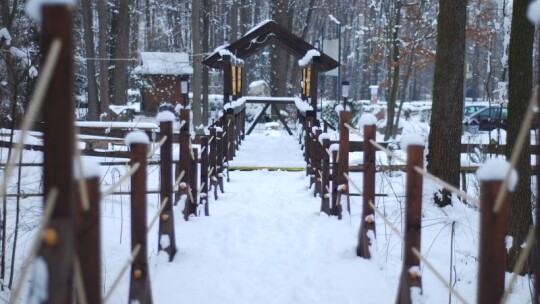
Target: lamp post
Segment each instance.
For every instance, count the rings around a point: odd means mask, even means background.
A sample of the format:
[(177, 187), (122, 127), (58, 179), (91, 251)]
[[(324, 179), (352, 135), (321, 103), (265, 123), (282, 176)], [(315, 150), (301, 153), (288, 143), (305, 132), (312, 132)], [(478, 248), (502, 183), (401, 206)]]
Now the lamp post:
[(188, 99), (189, 85), (188, 78), (186, 77), (182, 77), (181, 82), (181, 90), (183, 102), (183, 107), (186, 108), (188, 104)]
[(346, 111), (347, 105), (347, 99), (349, 96), (349, 81), (343, 81), (342, 84), (341, 91), (343, 99), (343, 103), (344, 111)]

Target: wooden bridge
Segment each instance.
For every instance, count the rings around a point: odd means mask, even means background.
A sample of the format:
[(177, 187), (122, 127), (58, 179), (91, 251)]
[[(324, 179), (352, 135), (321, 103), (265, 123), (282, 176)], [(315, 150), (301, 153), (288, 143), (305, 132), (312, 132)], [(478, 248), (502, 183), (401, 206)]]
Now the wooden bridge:
[[(334, 68), (335, 64), (323, 54), (306, 58), (312, 47), (293, 36), (272, 22), (267, 22), (246, 35), (244, 40), (230, 45), (227, 52), (213, 54), (204, 62), (225, 69), (225, 111), (206, 135), (196, 136), (190, 132), (190, 110), (180, 110), (180, 129), (173, 133), (174, 115), (168, 112), (158, 114), (159, 130), (133, 131), (125, 136), (130, 164), (114, 184), (102, 191), (96, 163), (85, 167), (78, 147), (73, 112), (71, 80), (73, 59), (70, 30), (56, 25), (56, 19), (69, 19), (71, 10), (64, 6), (44, 6), (42, 50), (46, 59), (37, 88), (49, 88), (35, 95), (22, 129), (22, 139), (39, 111), (43, 110), (44, 213), (33, 243), (11, 294), (11, 304), (19, 301), (30, 263), (36, 265), (29, 284), (28, 300), (43, 303), (72, 303), (73, 289), (79, 303), (100, 303), (114, 300), (144, 303), (181, 301), (186, 294), (193, 293), (192, 300), (236, 302), (241, 294), (240, 301), (297, 302), (338, 302), (375, 301), (388, 302), (397, 298), (397, 303), (410, 303), (435, 286), (435, 280), (422, 280), (424, 276), (438, 279), (453, 297), (464, 303), (469, 301), (428, 262), (421, 243), (422, 218), (422, 211), (431, 207), (422, 205), (422, 188), (428, 179), (451, 191), (475, 207), (482, 206), (479, 240), (477, 303), (495, 303), (506, 298), (512, 286), (505, 286), (504, 256), (505, 252), (505, 225), (508, 200), (503, 179), (481, 179), (480, 200), (433, 177), (424, 170), (424, 143), (416, 138), (410, 141), (405, 153), (399, 154), (376, 142), (374, 120), (366, 116), (359, 130), (350, 125), (350, 112), (340, 111), (339, 138), (334, 142), (314, 113), (316, 96), (316, 71)], [(259, 175), (263, 200), (251, 189), (243, 189), (240, 182), (233, 187), (232, 164), (246, 141), (245, 120), (246, 102), (264, 102), (266, 109), (279, 102), (294, 103), (302, 129), (297, 138), (286, 136), (287, 140), (298, 140), (297, 147), (303, 149), (304, 171), (278, 176), (284, 181), (274, 182)], [(303, 95), (297, 99), (242, 99), (238, 79), (242, 69), (235, 65), (242, 58), (268, 43), (276, 43), (305, 60)], [(120, 272), (103, 283), (102, 237), (111, 231), (102, 222), (102, 203), (107, 196), (127, 194), (130, 199), (130, 246), (106, 244), (125, 253), (129, 258), (114, 269)], [(377, 150), (406, 165), (406, 184), (404, 188), (404, 228), (400, 231), (377, 204), (376, 195)], [(397, 235), (395, 242), (387, 240), (387, 245), (401, 247), (403, 259), (389, 262), (398, 270), (389, 281), (395, 284), (388, 289), (376, 258), (378, 237)], [(201, 272), (197, 279), (183, 277), (179, 285), (169, 278), (187, 269), (192, 273), (216, 256), (232, 257), (232, 265), (217, 263)], [(23, 140), (19, 142), (5, 168), (2, 192), (7, 195), (6, 182), (22, 157)], [(233, 236), (213, 247), (203, 247), (218, 252), (214, 254), (196, 247), (209, 242), (210, 235), (203, 231)], [(362, 150), (363, 154), (361, 173), (351, 173), (349, 153)], [(212, 206), (229, 195), (228, 184), (237, 201), (215, 209), (220, 211), (208, 220), (202, 220), (213, 212)], [(350, 227), (342, 217), (359, 222), (354, 207), (360, 208), (359, 227), (353, 227), (358, 238), (352, 242), (356, 250), (350, 250)], [(270, 285), (264, 294), (241, 292), (253, 277), (260, 286)], [(217, 280), (211, 276), (222, 273), (233, 274), (239, 268), (249, 277), (240, 280), (230, 275), (231, 283)], [(291, 183), (304, 182), (303, 173), (307, 177), (305, 189), (291, 193), (281, 191)], [(312, 222), (315, 213), (316, 230), (298, 226), (296, 220)], [(249, 207), (263, 208), (270, 216), (256, 218)], [(239, 174), (239, 181), (256, 188), (252, 177)], [(376, 234), (376, 217), (384, 230), (387, 226), (392, 233)], [(277, 237), (267, 241), (264, 229), (275, 228)], [(355, 143), (349, 141), (350, 132), (362, 135), (364, 141)], [(334, 290), (345, 291), (354, 291), (349, 297), (338, 298)], [(157, 142), (152, 149), (147, 131), (155, 134)], [(152, 190), (160, 195), (155, 203), (147, 199)], [(241, 217), (244, 225), (223, 224), (223, 219), (233, 222)], [(312, 247), (319, 237), (325, 237), (324, 247)], [(258, 268), (267, 270), (279, 267), (280, 272), (257, 273)], [(151, 176), (150, 164), (159, 169), (159, 177)], [(305, 261), (320, 271), (301, 269)], [(129, 193), (119, 189), (129, 179)], [(362, 203), (352, 201), (353, 194), (361, 195)], [(164, 286), (151, 284), (155, 275)], [(351, 268), (355, 275), (339, 277)], [(116, 286), (120, 286), (126, 293), (119, 297)], [(342, 235), (329, 234), (336, 226)], [(209, 281), (211, 286), (193, 291)], [(427, 267), (432, 274), (420, 270), (421, 265)], [(226, 209), (235, 206), (241, 208), (233, 212)], [(252, 47), (246, 42), (261, 41)], [(402, 217), (400, 206), (394, 210)], [(124, 166), (125, 160), (112, 165)], [(151, 268), (161, 272), (153, 275)], [(362, 186), (355, 184), (361, 178)], [(197, 254), (206, 258), (197, 260)], [(157, 188), (148, 189), (150, 183)]]

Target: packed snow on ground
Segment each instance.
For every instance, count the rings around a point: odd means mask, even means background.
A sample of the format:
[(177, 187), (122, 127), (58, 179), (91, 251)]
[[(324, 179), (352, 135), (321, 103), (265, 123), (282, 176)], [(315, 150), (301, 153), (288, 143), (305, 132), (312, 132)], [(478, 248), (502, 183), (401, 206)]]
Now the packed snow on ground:
[[(178, 252), (171, 263), (165, 252), (157, 252), (159, 241), (156, 224), (148, 234), (148, 256), (153, 298), (156, 303), (394, 303), (402, 267), (403, 247), (399, 237), (392, 232), (379, 215), (375, 215), (377, 244), (372, 261), (358, 258), (355, 251), (361, 215), (361, 197), (350, 197), (351, 213), (344, 212), (342, 221), (320, 213), (320, 198), (314, 197), (305, 172), (272, 171), (262, 169), (254, 171), (230, 171), (230, 183), (225, 183), (225, 192), (216, 200), (209, 194), (210, 217), (196, 217), (184, 222), (179, 206), (173, 207)], [(476, 302), (479, 229), (477, 208), (454, 200), (454, 205), (441, 209), (432, 204), (432, 194), (436, 186), (426, 181), (423, 195), (421, 252), (450, 284), (470, 303)], [(130, 256), (130, 200), (128, 196), (108, 196), (101, 203), (103, 292), (107, 292)], [(264, 167), (305, 167), (297, 137), (291, 137), (281, 130), (267, 135), (264, 131), (247, 136), (230, 167), (244, 163)], [(393, 175), (378, 173), (376, 180), (376, 193), (386, 194), (375, 199), (376, 206), (402, 234), (404, 217), (405, 175), (397, 171)], [(21, 219), (15, 268), (20, 269), (28, 254), (42, 211), (40, 198), (23, 198), (21, 202)], [(423, 279), (423, 299), (428, 303), (447, 303), (450, 296), (448, 290), (422, 262), (419, 269)], [(41, 170), (26, 166), (21, 173), (21, 192), (34, 193), (42, 190)], [(528, 277), (519, 277), (508, 303), (530, 303), (531, 282)], [(107, 189), (127, 171), (123, 165), (101, 169), (102, 189)], [(125, 274), (109, 303), (126, 303), (129, 289), (129, 276)], [(159, 185), (159, 167), (149, 165), (148, 190), (156, 190)], [(148, 195), (148, 223), (157, 211), (160, 201), (158, 195)], [(13, 235), (15, 216), (15, 199), (8, 201), (8, 234)], [(42, 162), (41, 152), (24, 151), (23, 162)], [(27, 284), (35, 279), (30, 276), (24, 280), (22, 303), (28, 300)], [(357, 186), (362, 186), (362, 173), (351, 173), (352, 180)], [(14, 176), (8, 184), (8, 192), (13, 193), (17, 187)], [(9, 292), (6, 288), (0, 295), (2, 299), (9, 299)], [(130, 184), (126, 182), (117, 190), (128, 191)], [(1, 149), (0, 159), (6, 161), (7, 151)], [(468, 189), (475, 193), (472, 183)], [(8, 254), (7, 265), (12, 261)], [(453, 296), (452, 303), (459, 303)], [(15, 282), (20, 272), (16, 271)], [(507, 273), (507, 284), (511, 276)]]

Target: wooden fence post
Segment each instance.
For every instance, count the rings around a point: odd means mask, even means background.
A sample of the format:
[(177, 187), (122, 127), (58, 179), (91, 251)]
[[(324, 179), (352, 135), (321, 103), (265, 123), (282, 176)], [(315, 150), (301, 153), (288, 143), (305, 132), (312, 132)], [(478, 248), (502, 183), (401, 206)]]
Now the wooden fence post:
[(322, 182), (321, 189), (322, 187), (321, 204), (321, 212), (325, 212), (328, 215), (330, 215), (330, 194), (328, 190), (330, 183), (330, 156), (327, 151), (329, 151), (330, 143), (330, 138), (324, 138), (323, 140), (322, 147), (323, 149), (321, 153), (322, 155)]
[(200, 139), (201, 152), (200, 163), (200, 182), (202, 186), (200, 197), (200, 204), (204, 205), (204, 212), (205, 216), (209, 216), (208, 192), (209, 186), (208, 172), (209, 170), (209, 152), (208, 137), (202, 136)]
[(209, 172), (210, 186), (210, 190), (214, 189), (214, 199), (217, 200), (218, 198), (218, 193), (217, 188), (218, 188), (217, 161), (217, 143), (218, 141), (217, 136), (217, 132), (215, 127), (211, 127), (210, 130), (209, 158), (209, 164), (210, 168)]
[(169, 257), (169, 261), (172, 261), (177, 251), (175, 236), (173, 205), (172, 198), (173, 200), (173, 157), (172, 153), (173, 135), (172, 125), (175, 118), (173, 114), (168, 117), (162, 117), (166, 115), (161, 113), (157, 115), (160, 122), (160, 140), (166, 136), (166, 139), (160, 149), (160, 197), (161, 203), (166, 198), (165, 206), (160, 216), (158, 232), (158, 252), (162, 250), (166, 251)]
[(313, 120), (313, 115), (314, 115), (313, 111), (306, 111), (306, 116), (304, 122), (304, 147), (305, 145), (304, 152), (304, 159), (306, 163), (306, 175), (311, 177), (310, 178), (310, 185), (309, 185), (311, 188), (312, 182), (311, 174), (312, 176), (311, 159), (312, 155), (311, 154), (311, 133), (314, 121)]
[(371, 258), (369, 247), (372, 245), (368, 232), (372, 230), (371, 237), (375, 237), (376, 235), (374, 215), (374, 210), (371, 208), (370, 203), (375, 203), (375, 177), (376, 173), (375, 162), (376, 148), (370, 143), (370, 139), (375, 141), (376, 137), (376, 127), (373, 123), (369, 125), (364, 125), (363, 158), (363, 164), (364, 168), (363, 175), (363, 193), (362, 191), (363, 201), (361, 221), (358, 239), (357, 252), (357, 256), (369, 259)]
[(227, 110), (226, 119), (226, 124), (225, 129), (227, 133), (226, 145), (227, 157), (227, 162), (231, 161), (234, 157), (236, 152), (235, 145), (235, 132), (234, 113), (234, 109), (229, 109)]
[(53, 41), (59, 38), (62, 44), (57, 64), (52, 75), (44, 98), (42, 110), (44, 123), (44, 182), (45, 198), (49, 195), (52, 189), (58, 189), (58, 195), (51, 219), (44, 232), (45, 236), (55, 236), (50, 238), (45, 237), (38, 253), (39, 258), (44, 260), (48, 268), (47, 298), (39, 298), (44, 293), (39, 291), (38, 277), (31, 281), (30, 297), (41, 303), (71, 303), (72, 289), (72, 279), (75, 251), (73, 208), (74, 199), (73, 182), (74, 126), (73, 79), (72, 6), (64, 5), (42, 5), (42, 20), (41, 44), (42, 58), (46, 58)]
[[(84, 175), (76, 178), (83, 178), (86, 185), (88, 197), (89, 209), (85, 210), (83, 207), (83, 200), (78, 185), (73, 185), (76, 192), (76, 198), (74, 206), (75, 212), (75, 230), (77, 254), (84, 285), (84, 295), (88, 304), (103, 302), (102, 301), (101, 258), (101, 254), (100, 207), (101, 196), (100, 187), (100, 178), (99, 171), (94, 168), (85, 168)], [(99, 164), (95, 163), (96, 167), (99, 168)]]
[(216, 163), (217, 177), (218, 183), (221, 193), (224, 193), (224, 184), (223, 173), (224, 167), (223, 169), (224, 163), (224, 142), (226, 142), (224, 139), (223, 132), (224, 134), (223, 130), (220, 126), (217, 130), (216, 145), (217, 143), (217, 165)]
[[(340, 195), (346, 195), (346, 204), (347, 210), (350, 215), (350, 205), (349, 188), (349, 184), (347, 179), (344, 175), (344, 173), (349, 174), (349, 153), (350, 149), (349, 136), (349, 129), (345, 125), (345, 123), (350, 123), (350, 112), (346, 111), (341, 111), (339, 116), (340, 116), (339, 151), (339, 165), (338, 169), (339, 173), (338, 181), (340, 186), (344, 186), (340, 192)], [(343, 205), (343, 202), (340, 204)]]
[(339, 173), (338, 166), (339, 168), (338, 157), (338, 152), (337, 150), (333, 150), (332, 152), (331, 150), (332, 156), (332, 196), (332, 202), (331, 211), (332, 215), (338, 216), (339, 219), (341, 219), (341, 212), (342, 208), (338, 197), (339, 176), (338, 178)]
[(507, 226), (508, 204), (508, 194), (505, 194), (504, 202), (498, 213), (494, 213), (493, 209), (496, 198), (503, 180), (482, 180), (480, 176), (480, 228), (478, 277), (477, 298), (477, 303), (481, 304), (494, 303), (499, 303), (504, 293), (505, 283), (506, 247), (505, 239)]
[(322, 145), (319, 141), (319, 137), (323, 131), (319, 128), (317, 128), (316, 133), (315, 131), (313, 142), (312, 141), (313, 147), (313, 151), (312, 164), (314, 176), (315, 183), (314, 192), (313, 191), (314, 197), (321, 195), (322, 191), (321, 190), (321, 178), (322, 180), (321, 171), (321, 166), (322, 150), (321, 152)]
[[(182, 172), (184, 172), (175, 200), (176, 205), (180, 200), (183, 195), (187, 195), (188, 189), (189, 164), (190, 158), (190, 110), (186, 109), (182, 109), (180, 112), (180, 121), (181, 123), (185, 122), (180, 129), (179, 134), (179, 157), (178, 168), (176, 174), (176, 179), (180, 176)], [(186, 202), (188, 201), (186, 197)]]
[(188, 220), (191, 214), (198, 216), (197, 211), (197, 194), (199, 185), (198, 184), (198, 149), (193, 147), (193, 157), (190, 162), (189, 167), (190, 165), (189, 172), (190, 172), (189, 179), (189, 188), (191, 192), (191, 196), (187, 199), (185, 211), (186, 210), (184, 215), (186, 220)]
[(246, 108), (244, 105), (244, 107), (241, 113), (242, 113), (241, 118), (241, 135), (242, 133), (241, 139), (244, 140), (245, 140), (245, 135), (246, 115)]
[(147, 171), (146, 161), (149, 141), (147, 135), (140, 131), (136, 131), (129, 133), (126, 137), (126, 143), (130, 147), (131, 165), (138, 163), (139, 167), (131, 177), (131, 251), (133, 251), (137, 245), (140, 245), (140, 250), (133, 260), (131, 267), (129, 297), (129, 303), (133, 303), (137, 301), (140, 303), (152, 303), (152, 296), (147, 257)]
[(421, 216), (422, 204), (423, 176), (414, 170), (414, 167), (418, 167), (423, 168), (424, 153), (424, 146), (416, 145), (409, 145), (407, 148), (407, 159), (406, 170), (407, 174), (406, 181), (406, 205), (404, 245), (403, 264), (396, 304), (411, 304), (411, 287), (422, 288), (422, 282), (419, 269), (420, 261), (418, 257), (412, 251), (413, 247), (420, 251), (421, 239)]

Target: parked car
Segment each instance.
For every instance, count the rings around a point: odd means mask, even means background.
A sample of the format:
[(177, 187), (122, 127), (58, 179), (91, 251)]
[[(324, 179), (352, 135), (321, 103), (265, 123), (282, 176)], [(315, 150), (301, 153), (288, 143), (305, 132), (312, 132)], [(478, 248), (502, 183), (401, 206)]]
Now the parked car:
[(476, 103), (468, 103), (464, 105), (463, 113), (463, 117), (464, 119), (479, 111), (480, 110), (487, 108), (489, 105), (490, 104), (482, 103), (478, 103), (474, 102)]
[(474, 131), (490, 131), (494, 129), (499, 128), (506, 130), (507, 128), (507, 120), (508, 110), (507, 106), (495, 105), (490, 106), (477, 111), (473, 113), (469, 116), (464, 118), (463, 121), (464, 130), (469, 130), (469, 132), (474, 133)]

